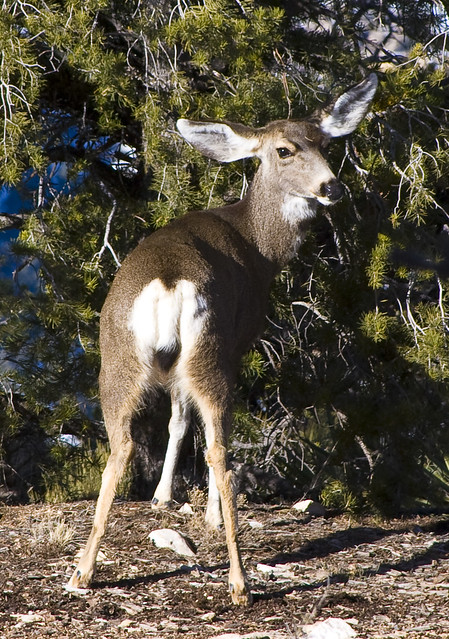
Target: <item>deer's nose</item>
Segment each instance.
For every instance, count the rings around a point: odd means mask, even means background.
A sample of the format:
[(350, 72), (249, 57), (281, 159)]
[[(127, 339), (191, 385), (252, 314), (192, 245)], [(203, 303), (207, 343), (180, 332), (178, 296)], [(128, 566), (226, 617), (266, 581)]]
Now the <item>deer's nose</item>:
[(328, 199), (333, 202), (336, 202), (343, 197), (344, 191), (343, 187), (340, 181), (335, 178), (323, 183), (320, 189), (320, 195), (323, 197)]

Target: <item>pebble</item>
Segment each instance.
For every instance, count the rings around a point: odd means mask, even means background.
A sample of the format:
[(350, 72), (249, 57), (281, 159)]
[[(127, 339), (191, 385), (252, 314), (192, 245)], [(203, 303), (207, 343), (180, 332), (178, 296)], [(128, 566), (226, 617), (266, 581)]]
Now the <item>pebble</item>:
[(187, 557), (194, 557), (196, 553), (193, 548), (190, 541), (183, 535), (177, 531), (170, 529), (156, 529), (150, 533), (149, 537), (155, 546), (161, 548), (168, 548), (180, 555)]
[(295, 503), (292, 508), (300, 512), (305, 513), (316, 516), (324, 516), (327, 512), (325, 507), (321, 504), (310, 499), (305, 500), (301, 500)]

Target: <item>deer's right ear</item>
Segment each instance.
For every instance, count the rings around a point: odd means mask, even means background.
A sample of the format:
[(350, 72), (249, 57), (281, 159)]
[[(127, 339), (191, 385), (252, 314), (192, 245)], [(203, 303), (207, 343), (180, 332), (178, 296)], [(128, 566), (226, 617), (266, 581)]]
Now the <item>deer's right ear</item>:
[(330, 113), (321, 120), (321, 129), (324, 134), (332, 138), (347, 135), (353, 132), (363, 119), (367, 113), (369, 109), (377, 88), (378, 80), (375, 73), (371, 73), (365, 80), (350, 89), (336, 100)]
[(229, 123), (217, 122), (198, 122), (180, 118), (177, 122), (177, 128), (183, 137), (198, 150), (206, 156), (224, 162), (230, 162), (241, 159), (254, 156), (256, 152), (259, 142), (256, 132), (249, 127)]

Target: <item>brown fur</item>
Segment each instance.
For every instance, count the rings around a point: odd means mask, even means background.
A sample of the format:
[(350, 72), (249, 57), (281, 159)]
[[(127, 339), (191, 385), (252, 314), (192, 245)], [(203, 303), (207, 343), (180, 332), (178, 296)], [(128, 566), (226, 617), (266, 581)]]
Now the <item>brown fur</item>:
[[(237, 541), (237, 514), (231, 473), (227, 468), (226, 452), (232, 417), (232, 392), (241, 356), (262, 330), (266, 311), (270, 284), (278, 271), (295, 254), (318, 203), (331, 204), (342, 196), (342, 190), (321, 154), (330, 136), (349, 133), (364, 115), (375, 90), (376, 78), (371, 77), (348, 93), (324, 122), (328, 136), (320, 130), (320, 117), (303, 121), (277, 121), (257, 131), (241, 125), (179, 121), (181, 133), (206, 155), (226, 161), (255, 154), (262, 160), (246, 198), (233, 205), (208, 211), (192, 212), (153, 234), (139, 245), (124, 262), (112, 285), (101, 315), (100, 340), (102, 363), (100, 378), (101, 401), (111, 446), (111, 455), (105, 470), (92, 531), (81, 559), (69, 583), (70, 589), (88, 585), (92, 576), (96, 555), (117, 484), (132, 454), (131, 425), (147, 393), (162, 386), (171, 392), (174, 410), (169, 429), (178, 432), (173, 442), (180, 442), (186, 429), (190, 405), (197, 410), (203, 420), (208, 448), (206, 458), (213, 470), (220, 497), (230, 561), (229, 582), (233, 603), (246, 605), (251, 599)], [(184, 309), (192, 328), (190, 335), (181, 326)], [(152, 326), (168, 341), (160, 345)], [(138, 324), (129, 323), (137, 307)], [(165, 313), (160, 320), (161, 303)], [(165, 329), (172, 331), (167, 339)]]

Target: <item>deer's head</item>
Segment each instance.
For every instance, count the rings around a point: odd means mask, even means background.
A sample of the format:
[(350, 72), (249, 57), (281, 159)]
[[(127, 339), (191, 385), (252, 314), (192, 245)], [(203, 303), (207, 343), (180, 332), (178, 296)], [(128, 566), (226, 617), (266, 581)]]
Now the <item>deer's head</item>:
[(184, 119), (178, 120), (177, 126), (182, 136), (201, 152), (208, 157), (224, 162), (255, 156), (261, 160), (259, 171), (267, 189), (279, 191), (283, 199), (285, 210), (289, 211), (302, 208), (300, 204), (306, 200), (310, 204), (318, 202), (325, 205), (333, 204), (343, 196), (343, 188), (326, 162), (326, 150), (331, 139), (349, 134), (355, 129), (366, 115), (377, 88), (377, 75), (371, 74), (363, 81), (340, 96), (330, 109), (317, 112), (310, 117), (302, 120), (285, 120), (275, 121), (262, 128), (257, 129), (238, 124), (223, 122), (196, 122)]

